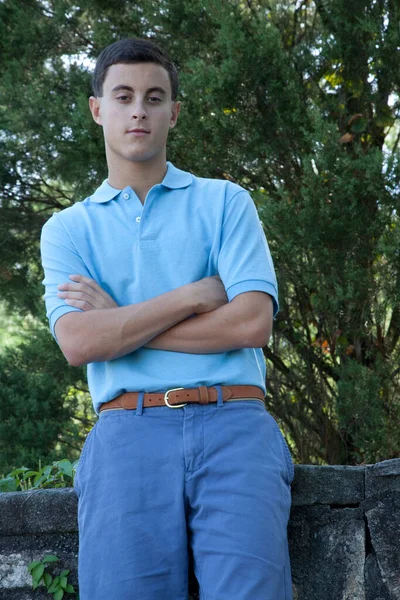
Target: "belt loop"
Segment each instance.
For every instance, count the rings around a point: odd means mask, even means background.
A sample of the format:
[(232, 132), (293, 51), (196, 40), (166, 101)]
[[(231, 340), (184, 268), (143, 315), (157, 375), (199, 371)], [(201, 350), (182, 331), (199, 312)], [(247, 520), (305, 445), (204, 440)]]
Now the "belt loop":
[(144, 392), (139, 392), (138, 395), (137, 405), (136, 412), (135, 414), (138, 416), (142, 416), (143, 408), (143, 406)]
[(220, 385), (216, 385), (214, 386), (217, 391), (217, 408), (219, 408), (223, 407), (223, 399), (221, 387)]

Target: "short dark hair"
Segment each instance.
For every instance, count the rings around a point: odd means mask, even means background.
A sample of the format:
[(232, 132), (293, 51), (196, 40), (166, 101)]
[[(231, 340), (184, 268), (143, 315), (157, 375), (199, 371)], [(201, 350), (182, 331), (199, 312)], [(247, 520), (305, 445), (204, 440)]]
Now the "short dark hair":
[(176, 68), (165, 51), (152, 41), (146, 39), (136, 38), (127, 38), (118, 41), (104, 48), (98, 57), (92, 79), (92, 86), (93, 92), (96, 97), (101, 97), (103, 94), (103, 84), (109, 67), (115, 64), (125, 64), (150, 62), (162, 66), (168, 73), (170, 79), (173, 102), (176, 98), (178, 93), (178, 74)]

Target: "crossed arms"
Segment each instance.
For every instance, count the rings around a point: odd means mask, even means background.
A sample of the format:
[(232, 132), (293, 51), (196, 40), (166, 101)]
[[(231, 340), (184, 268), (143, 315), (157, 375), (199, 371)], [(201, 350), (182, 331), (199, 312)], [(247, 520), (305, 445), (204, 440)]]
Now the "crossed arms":
[(81, 308), (83, 312), (70, 312), (57, 319), (55, 330), (58, 342), (68, 362), (75, 367), (91, 362), (106, 361), (123, 356), (141, 347), (197, 354), (220, 353), (248, 347), (257, 348), (265, 346), (268, 342), (272, 329), (273, 305), (271, 296), (263, 292), (253, 291), (240, 294), (229, 303), (220, 277), (207, 277), (201, 280), (181, 287), (146, 301), (121, 307), (93, 280), (83, 276), (71, 276), (73, 282), (60, 285), (58, 294), (71, 306)]

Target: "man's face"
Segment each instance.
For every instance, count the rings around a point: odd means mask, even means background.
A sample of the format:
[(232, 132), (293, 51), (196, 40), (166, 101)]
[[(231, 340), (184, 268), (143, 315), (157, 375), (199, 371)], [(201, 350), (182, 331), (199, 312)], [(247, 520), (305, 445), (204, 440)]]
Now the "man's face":
[(171, 101), (171, 86), (168, 73), (162, 66), (152, 63), (136, 63), (134, 64), (115, 64), (108, 68), (103, 86), (103, 96), (98, 98), (91, 97), (89, 102), (93, 118), (103, 128), (108, 160), (117, 163), (126, 161), (137, 162), (151, 161), (156, 158), (165, 157), (166, 143), (169, 129), (175, 126), (180, 108), (180, 103)]

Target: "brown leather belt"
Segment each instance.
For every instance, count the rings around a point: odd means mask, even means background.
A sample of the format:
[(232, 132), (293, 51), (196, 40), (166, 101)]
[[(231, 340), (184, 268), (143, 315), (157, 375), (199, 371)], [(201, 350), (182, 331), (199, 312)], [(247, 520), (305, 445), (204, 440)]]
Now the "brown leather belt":
[[(179, 408), (191, 403), (198, 403), (204, 405), (217, 402), (218, 394), (216, 387), (211, 387), (202, 386), (195, 388), (179, 388), (171, 389), (164, 393), (145, 393), (143, 399), (143, 408), (158, 406), (167, 406), (171, 408)], [(256, 399), (264, 401), (264, 393), (262, 389), (256, 386), (238, 385), (233, 386), (221, 386), (222, 398), (224, 402), (236, 399)], [(118, 408), (132, 410), (137, 408), (138, 392), (127, 392), (108, 402), (102, 404), (99, 410), (100, 411)]]

